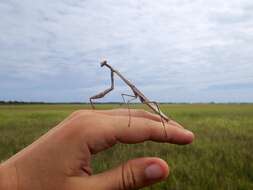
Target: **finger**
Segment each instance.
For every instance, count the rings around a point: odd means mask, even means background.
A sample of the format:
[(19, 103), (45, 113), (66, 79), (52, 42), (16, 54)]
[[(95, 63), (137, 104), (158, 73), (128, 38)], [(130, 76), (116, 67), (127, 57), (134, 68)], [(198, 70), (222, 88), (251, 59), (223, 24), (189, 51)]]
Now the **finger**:
[(140, 158), (131, 160), (122, 165), (118, 167), (102, 173), (85, 178), (71, 178), (69, 185), (73, 190), (80, 189), (84, 189), (107, 190), (105, 189), (112, 190), (127, 190), (138, 189), (158, 182), (164, 179), (168, 176), (169, 172), (168, 166), (166, 162), (158, 158)]
[[(95, 154), (110, 147), (114, 145), (118, 142), (127, 143), (138, 143), (150, 140), (158, 142), (167, 142), (175, 144), (188, 144), (192, 142), (194, 138), (193, 133), (189, 131), (175, 126), (170, 124), (165, 123), (165, 127), (159, 122), (144, 118), (132, 117), (130, 127), (128, 127), (128, 117), (124, 116), (120, 116), (116, 117), (112, 116), (103, 116), (102, 119), (98, 119), (102, 115), (98, 114), (96, 115), (94, 114), (85, 119), (88, 126), (94, 126), (91, 128), (89, 128), (89, 132), (85, 133), (84, 138), (88, 146), (91, 153)], [(81, 124), (85, 122), (80, 121)]]
[[(150, 140), (160, 142), (168, 142), (176, 144), (186, 144), (191, 143), (194, 138), (194, 137), (193, 133), (185, 129), (176, 127), (176, 126), (166, 122), (164, 127), (160, 122), (158, 122), (144, 118), (132, 118), (131, 121), (131, 127), (128, 127), (128, 118), (126, 117), (117, 117), (117, 119), (116, 119), (112, 117), (107, 117), (109, 118), (109, 122), (113, 127), (114, 125), (115, 135), (117, 140), (124, 143), (135, 143), (142, 142), (148, 140)], [(166, 132), (166, 135), (163, 133)]]
[[(98, 113), (100, 113), (113, 116), (123, 116), (140, 117), (150, 119), (156, 121), (160, 121), (161, 123), (161, 117), (159, 115), (140, 109), (125, 109), (119, 108), (121, 109), (104, 110), (98, 110)], [(129, 112), (130, 110), (130, 114), (129, 116)]]

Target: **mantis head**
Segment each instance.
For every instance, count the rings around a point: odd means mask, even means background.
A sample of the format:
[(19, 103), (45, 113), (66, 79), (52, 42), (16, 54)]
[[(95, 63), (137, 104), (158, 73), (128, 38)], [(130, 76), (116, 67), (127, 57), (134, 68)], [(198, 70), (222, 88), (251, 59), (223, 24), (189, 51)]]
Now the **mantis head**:
[(100, 63), (101, 67), (102, 67), (108, 62), (106, 60), (102, 60)]

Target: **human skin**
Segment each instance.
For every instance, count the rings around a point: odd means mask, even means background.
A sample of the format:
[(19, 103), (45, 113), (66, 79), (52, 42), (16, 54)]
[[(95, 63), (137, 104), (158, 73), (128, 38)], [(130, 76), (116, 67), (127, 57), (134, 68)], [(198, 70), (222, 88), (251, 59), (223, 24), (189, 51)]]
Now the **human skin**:
[(98, 174), (92, 174), (91, 161), (92, 155), (105, 150), (117, 143), (140, 143), (149, 140), (160, 142), (178, 144), (188, 144), (193, 141), (194, 135), (174, 121), (167, 123), (165, 127), (167, 135), (165, 135), (159, 116), (142, 110), (135, 110), (131, 109), (131, 120), (130, 127), (128, 127), (129, 117), (129, 113), (127, 109), (115, 109), (106, 111), (84, 110), (76, 111), (59, 124), (33, 143), (0, 165), (0, 189), (3, 190), (100, 190), (125, 190), (136, 189), (156, 183), (165, 179), (169, 173), (169, 168), (166, 162), (159, 158), (151, 157), (136, 158), (128, 161), (117, 167)]

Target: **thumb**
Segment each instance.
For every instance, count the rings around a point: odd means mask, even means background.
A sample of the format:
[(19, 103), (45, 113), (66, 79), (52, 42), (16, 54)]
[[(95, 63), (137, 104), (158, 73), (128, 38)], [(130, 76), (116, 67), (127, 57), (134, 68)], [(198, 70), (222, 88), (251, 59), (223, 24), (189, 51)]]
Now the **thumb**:
[(102, 173), (95, 175), (91, 176), (89, 180), (89, 184), (93, 186), (93, 189), (110, 190), (127, 190), (136, 189), (147, 186), (160, 181), (164, 179), (168, 176), (169, 170), (168, 166), (166, 162), (158, 158), (140, 158), (131, 160), (122, 165), (118, 167)]

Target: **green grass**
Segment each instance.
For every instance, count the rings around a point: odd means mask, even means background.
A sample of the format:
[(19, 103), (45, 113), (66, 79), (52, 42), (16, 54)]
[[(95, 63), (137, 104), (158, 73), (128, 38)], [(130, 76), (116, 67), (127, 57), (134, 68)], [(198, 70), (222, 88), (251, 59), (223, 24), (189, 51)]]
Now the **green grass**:
[[(145, 189), (159, 190), (157, 189), (185, 190), (212, 189), (246, 190), (253, 189), (253, 104), (240, 105), (232, 104), (227, 105), (223, 104), (195, 104), (191, 105), (171, 104), (168, 105), (162, 105), (162, 110), (191, 130), (195, 133), (196, 138), (193, 144), (185, 146), (174, 145), (150, 142), (132, 145), (119, 144), (112, 148), (95, 156), (92, 164), (95, 172), (100, 172), (112, 167), (116, 166), (122, 162), (132, 158), (146, 156), (156, 156), (160, 157), (168, 162), (171, 169), (169, 178), (164, 182)], [(58, 123), (68, 115), (75, 110), (87, 107), (83, 105), (0, 105), (0, 160), (5, 160), (32, 142)], [(99, 109), (107, 109), (118, 106), (114, 105), (99, 105)], [(142, 107), (138, 104), (137, 107)]]

